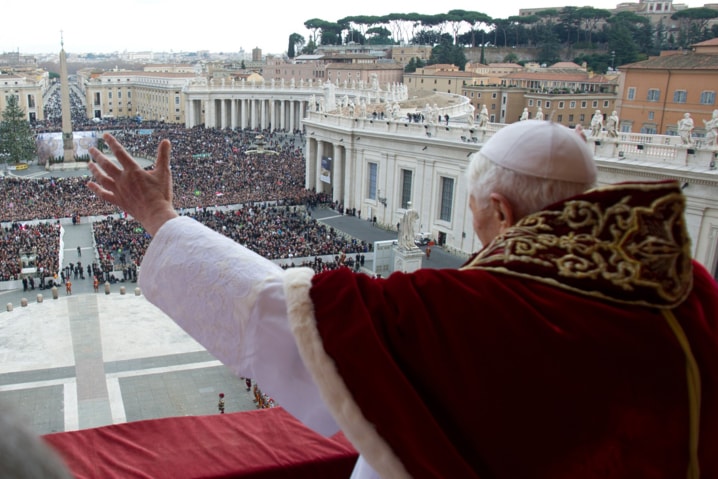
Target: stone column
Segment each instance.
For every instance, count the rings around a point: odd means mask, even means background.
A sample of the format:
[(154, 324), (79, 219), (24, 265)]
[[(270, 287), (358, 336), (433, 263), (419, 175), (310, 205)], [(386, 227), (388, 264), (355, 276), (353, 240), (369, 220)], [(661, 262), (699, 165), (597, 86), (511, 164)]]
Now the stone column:
[(341, 157), (341, 147), (336, 143), (333, 144), (332, 163), (332, 176), (331, 174), (332, 182), (332, 198), (334, 201), (343, 202), (344, 190), (344, 175)]
[(212, 128), (216, 126), (215, 107), (215, 100), (211, 98), (207, 101), (205, 116), (205, 126), (208, 128)]
[(266, 129), (268, 125), (267, 116), (267, 100), (262, 98), (261, 103), (261, 127), (262, 129)]
[(307, 137), (306, 142), (306, 147), (307, 155), (306, 153), (305, 172), (305, 187), (310, 190), (316, 187), (316, 164), (312, 160), (312, 158), (316, 158), (316, 142), (313, 138)]
[(228, 126), (227, 123), (227, 102), (224, 98), (218, 101), (220, 101), (220, 116), (221, 114), (220, 122), (220, 126), (223, 130), (224, 129)]
[(355, 175), (354, 168), (354, 163), (352, 153), (353, 149), (344, 145), (343, 152), (343, 157), (344, 165), (343, 163), (344, 176), (348, 179), (344, 183), (344, 194), (343, 199), (345, 205), (350, 205), (358, 210), (361, 209), (361, 198), (356, 198), (355, 191), (355, 182), (353, 179), (359, 177)]
[(240, 128), (244, 129), (247, 125), (248, 100), (244, 98), (240, 100), (241, 104), (240, 118)]
[(238, 124), (238, 100), (232, 98), (231, 103), (231, 127), (233, 130), (237, 128)]
[(253, 130), (254, 129), (258, 126), (257, 119), (257, 101), (255, 100), (250, 100), (251, 105), (250, 116), (250, 126)]
[(284, 128), (284, 100), (279, 100), (279, 118), (277, 122), (277, 127), (283, 130)]
[(323, 154), (324, 142), (320, 140), (317, 140), (317, 148), (314, 167), (315, 171), (315, 176), (316, 192), (323, 192), (324, 188), (320, 178), (321, 170), (321, 162)]
[(290, 100), (290, 133), (293, 133), (295, 129), (295, 103), (297, 103), (293, 100)]
[(274, 131), (277, 128), (276, 123), (276, 102), (273, 98), (269, 100), (270, 109), (269, 113), (270, 131)]

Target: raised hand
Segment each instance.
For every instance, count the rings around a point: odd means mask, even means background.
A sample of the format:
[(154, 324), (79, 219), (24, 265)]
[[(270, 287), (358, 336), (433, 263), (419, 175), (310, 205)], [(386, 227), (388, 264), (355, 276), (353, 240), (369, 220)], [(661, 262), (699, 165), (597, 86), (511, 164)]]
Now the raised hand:
[(90, 154), (95, 163), (90, 162), (88, 167), (94, 177), (93, 181), (88, 182), (88, 188), (101, 198), (116, 205), (139, 221), (150, 234), (154, 235), (165, 222), (177, 216), (172, 204), (172, 180), (169, 166), (171, 146), (169, 140), (165, 139), (159, 144), (155, 168), (151, 171), (145, 171), (110, 133), (104, 133), (103, 138), (119, 162), (122, 168), (115, 165), (103, 154), (95, 148), (90, 148)]

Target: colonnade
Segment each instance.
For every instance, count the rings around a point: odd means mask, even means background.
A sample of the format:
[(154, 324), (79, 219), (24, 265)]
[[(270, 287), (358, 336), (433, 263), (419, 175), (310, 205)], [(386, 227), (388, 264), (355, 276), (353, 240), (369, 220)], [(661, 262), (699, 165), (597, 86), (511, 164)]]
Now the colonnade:
[[(310, 137), (307, 141), (306, 148), (306, 188), (314, 189), (318, 192), (331, 192), (333, 201), (337, 201), (345, 205), (350, 205), (355, 186), (354, 161), (352, 150), (339, 143), (315, 139)], [(322, 174), (320, 166), (325, 158), (330, 159), (331, 168), (328, 183), (321, 178)]]
[(186, 127), (191, 128), (202, 123), (208, 128), (223, 128), (241, 129), (245, 128), (293, 131), (301, 128), (301, 121), (304, 117), (308, 108), (307, 101), (302, 99), (264, 98), (238, 98), (234, 97), (224, 98), (219, 95), (212, 95), (208, 98), (198, 98), (188, 97), (187, 102)]

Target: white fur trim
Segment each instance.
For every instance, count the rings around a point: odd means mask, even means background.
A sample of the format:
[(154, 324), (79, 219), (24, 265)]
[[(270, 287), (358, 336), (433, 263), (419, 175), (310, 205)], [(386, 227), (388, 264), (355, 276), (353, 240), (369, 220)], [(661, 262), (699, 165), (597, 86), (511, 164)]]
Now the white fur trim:
[(287, 304), (290, 327), (297, 343), (300, 355), (318, 387), (323, 400), (331, 413), (346, 436), (373, 469), (384, 479), (411, 477), (386, 441), (379, 435), (374, 427), (363, 415), (337, 370), (334, 362), (324, 350), (322, 340), (316, 327), (316, 319), (314, 313), (314, 306), (309, 295), (314, 271), (308, 268), (293, 268), (286, 271), (284, 286)]

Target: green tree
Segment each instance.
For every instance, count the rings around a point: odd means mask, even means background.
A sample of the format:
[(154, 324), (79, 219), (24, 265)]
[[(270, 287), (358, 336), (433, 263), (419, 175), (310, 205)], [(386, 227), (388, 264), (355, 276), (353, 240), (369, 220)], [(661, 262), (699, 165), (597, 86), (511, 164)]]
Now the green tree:
[(508, 63), (516, 63), (520, 60), (517, 54), (513, 52), (511, 52), (504, 56), (503, 61), (503, 62)]
[(453, 44), (453, 38), (449, 36), (449, 39), (444, 38), (440, 44), (433, 48), (428, 64), (452, 64), (458, 66), (460, 70), (464, 70), (467, 60), (462, 47)]
[(615, 66), (617, 67), (621, 65), (635, 62), (641, 59), (638, 54), (638, 47), (634, 40), (628, 27), (622, 23), (618, 23), (613, 25), (608, 35), (609, 40), (608, 44), (610, 51), (615, 52)]
[(585, 32), (585, 39), (589, 46), (592, 44), (592, 35), (600, 21), (605, 20), (611, 16), (611, 12), (608, 10), (595, 8), (590, 6), (580, 7), (577, 12), (579, 18)]
[(392, 44), (396, 43), (391, 39), (391, 32), (385, 27), (378, 26), (370, 28), (366, 31), (367, 44), (382, 45)]
[(550, 65), (559, 61), (560, 61), (560, 44), (558, 36), (552, 31), (548, 29), (544, 29), (539, 34), (537, 39), (539, 50), (537, 60), (540, 64)]
[(310, 39), (308, 43), (302, 48), (301, 53), (306, 54), (312, 54), (316, 51), (317, 47), (316, 42), (315, 44), (314, 40)]
[(6, 108), (2, 114), (2, 120), (0, 123), (0, 156), (3, 162), (11, 162), (18, 163), (31, 161), (34, 157), (36, 153), (35, 135), (26, 117), (25, 113), (20, 107), (18, 103), (18, 97), (15, 95), (8, 95)]
[(341, 24), (329, 22), (325, 22), (322, 26), (321, 33), (321, 45), (342, 45), (342, 34), (343, 28)]
[(710, 34), (706, 35), (708, 22), (713, 19), (718, 18), (718, 11), (708, 8), (702, 7), (685, 9), (672, 14), (671, 19), (679, 21), (679, 40), (680, 46), (684, 48), (708, 38), (710, 38)]
[(297, 33), (293, 33), (289, 36), (288, 45), (288, 50), (287, 50), (289, 58), (294, 58), (296, 55), (296, 51), (297, 45), (300, 49), (305, 43), (305, 40), (303, 36)]
[[(645, 58), (647, 53), (651, 48), (651, 29), (645, 27), (650, 21), (646, 18), (638, 15), (632, 12), (623, 11), (616, 14), (607, 20), (609, 25), (607, 34), (608, 42), (608, 51), (615, 51), (615, 66), (617, 67), (623, 64), (632, 63)], [(639, 54), (644, 52), (644, 56)]]

